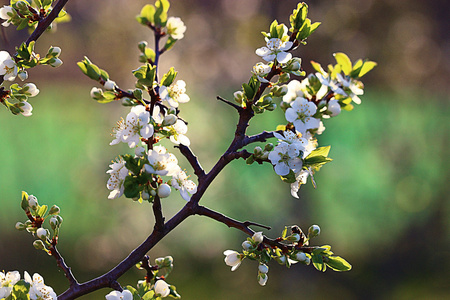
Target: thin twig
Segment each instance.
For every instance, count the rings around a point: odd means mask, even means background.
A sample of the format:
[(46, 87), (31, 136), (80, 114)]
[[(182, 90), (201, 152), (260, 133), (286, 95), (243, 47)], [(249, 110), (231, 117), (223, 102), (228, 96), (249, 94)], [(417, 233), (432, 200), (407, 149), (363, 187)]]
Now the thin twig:
[(244, 109), (240, 106), (225, 99), (220, 96), (217, 96), (216, 99), (221, 101), (231, 106), (237, 110), (240, 111)]
[(242, 144), (245, 146), (252, 143), (259, 142), (266, 142), (267, 140), (267, 139), (275, 137), (274, 136), (274, 132), (276, 132), (277, 131), (273, 131), (267, 132), (268, 131), (263, 131), (262, 133), (248, 137), (248, 136), (245, 137)]
[(63, 257), (60, 254), (56, 247), (57, 246), (54, 246), (50, 248), (50, 252), (53, 257), (55, 257), (58, 266), (63, 270), (66, 277), (69, 281), (70, 286), (76, 286), (79, 284), (78, 283), (71, 271), (71, 268), (67, 266), (65, 262)]
[(162, 208), (160, 198), (158, 195), (156, 195), (153, 202), (153, 210), (155, 218), (155, 222), (154, 229), (156, 231), (162, 231), (164, 226), (164, 221), (165, 219), (162, 212)]

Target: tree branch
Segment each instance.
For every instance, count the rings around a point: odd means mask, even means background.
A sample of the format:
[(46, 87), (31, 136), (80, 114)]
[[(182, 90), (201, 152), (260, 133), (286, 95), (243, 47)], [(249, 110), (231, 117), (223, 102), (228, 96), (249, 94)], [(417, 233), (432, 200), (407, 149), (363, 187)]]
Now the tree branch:
[(160, 232), (158, 231), (162, 231), (164, 227), (164, 219), (165, 219), (162, 212), (162, 208), (160, 198), (157, 194), (154, 198), (153, 205), (153, 210), (155, 218), (155, 221), (154, 230)]
[(59, 0), (58, 2), (47, 17), (38, 23), (37, 27), (36, 28), (26, 41), (27, 46), (31, 41), (36, 41), (42, 34), (58, 16), (60, 12), (69, 0)]
[(199, 181), (201, 181), (204, 177), (206, 175), (204, 170), (201, 165), (198, 159), (194, 154), (190, 148), (184, 145), (180, 144), (180, 145), (175, 146), (175, 148), (178, 148), (183, 156), (185, 156), (188, 161), (194, 170), (194, 174), (197, 176)]
[(78, 283), (71, 271), (71, 268), (67, 266), (63, 258), (57, 249), (56, 246), (53, 246), (50, 250), (51, 255), (56, 259), (58, 267), (59, 267), (63, 270), (66, 277), (69, 281), (70, 287), (78, 285)]
[(244, 109), (240, 106), (225, 99), (220, 96), (217, 96), (216, 99), (221, 101), (231, 106), (237, 110), (238, 112)]
[(242, 142), (243, 146), (245, 146), (252, 143), (259, 142), (266, 142), (267, 140), (268, 139), (274, 137), (274, 132), (276, 131), (266, 132), (268, 131), (263, 131), (263, 132), (257, 135), (249, 136), (251, 137), (246, 136)]

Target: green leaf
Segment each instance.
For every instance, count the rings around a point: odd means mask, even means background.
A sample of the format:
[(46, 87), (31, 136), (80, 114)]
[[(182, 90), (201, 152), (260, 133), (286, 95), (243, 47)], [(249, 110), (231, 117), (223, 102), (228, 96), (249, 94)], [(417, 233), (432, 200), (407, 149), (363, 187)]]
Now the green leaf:
[(345, 75), (350, 75), (350, 74), (352, 70), (352, 65), (351, 61), (348, 56), (344, 53), (340, 52), (333, 54), (337, 62), (341, 67), (341, 68)]
[(295, 174), (291, 169), (288, 175), (282, 176), (280, 174), (280, 178), (281, 178), (283, 182), (289, 183), (293, 183), (297, 181), (296, 180)]
[(169, 1), (165, 0), (159, 0), (155, 3), (156, 9), (156, 11), (154, 15), (154, 20), (155, 26), (159, 27), (163, 27), (166, 25), (167, 19), (167, 13), (170, 6), (170, 5)]
[(278, 36), (277, 30), (278, 22), (279, 21), (275, 20), (271, 23), (270, 28), (270, 37), (273, 38), (277, 38)]
[(312, 151), (306, 158), (306, 159), (311, 158), (317, 156), (329, 157), (328, 156), (329, 152), (331, 148), (331, 146), (323, 146), (325, 147), (320, 147)]
[(370, 71), (376, 66), (377, 66), (377, 63), (372, 61), (365, 61), (363, 65), (359, 74), (358, 77), (362, 77), (363, 76)]
[(324, 264), (322, 255), (318, 254), (314, 254), (313, 256), (312, 254), (312, 259), (313, 265), (316, 269), (320, 271), (325, 272), (326, 268), (326, 265)]
[(137, 16), (137, 19), (140, 24), (147, 25), (148, 23), (153, 24), (154, 24), (154, 17), (156, 9), (153, 5), (149, 4), (147, 4), (142, 8), (139, 16)]
[(44, 216), (48, 209), (48, 206), (47, 205), (44, 205), (40, 206), (40, 207), (37, 213), (39, 215), (37, 216), (43, 217), (44, 217)]
[(181, 295), (176, 291), (176, 287), (172, 285), (169, 286), (170, 292), (169, 296), (176, 299), (180, 299), (181, 297)]
[(311, 23), (310, 30), (309, 35), (310, 35), (315, 32), (317, 28), (321, 25), (321, 22), (316, 22), (312, 24)]
[(325, 164), (332, 161), (333, 160), (329, 158), (324, 156), (318, 155), (320, 156), (309, 157), (311, 158), (306, 158), (304, 161), (303, 167), (310, 168), (318, 169)]
[(282, 237), (284, 239), (286, 237), (288, 228), (287, 227), (286, 225), (284, 229), (282, 232), (281, 238)]
[(138, 175), (142, 169), (143, 165), (143, 161), (139, 158), (135, 158), (134, 156), (128, 154), (123, 156), (124, 161), (126, 162), (125, 167), (133, 173), (133, 174)]
[(341, 257), (337, 256), (332, 256), (327, 258), (329, 259), (326, 261), (326, 265), (327, 265), (332, 269), (336, 271), (347, 271), (351, 270), (352, 266), (346, 260)]
[(156, 71), (156, 66), (151, 66), (151, 65), (147, 63), (147, 64), (140, 67), (132, 72), (134, 76), (138, 79), (138, 83), (145, 86), (150, 87), (152, 87), (155, 79)]
[(142, 296), (142, 300), (149, 300), (154, 299), (155, 293), (153, 290), (151, 290), (149, 291)]
[(140, 191), (139, 187), (138, 178), (135, 176), (130, 176), (130, 175), (126, 177), (124, 183), (124, 195), (128, 198), (135, 198), (139, 196)]
[(24, 211), (28, 211), (29, 209), (28, 198), (28, 194), (24, 191), (22, 191), (22, 196), (21, 207)]
[(323, 69), (321, 65), (319, 63), (312, 61), (311, 60), (311, 64), (314, 69), (315, 70), (323, 75), (327, 74), (326, 73)]
[(244, 83), (245, 84), (242, 84), (243, 89), (246, 96), (248, 100), (252, 100), (255, 94), (255, 92), (248, 84)]
[(178, 72), (175, 71), (173, 67), (171, 67), (169, 71), (165, 74), (163, 76), (161, 80), (161, 84), (165, 86), (170, 86), (173, 82), (176, 77)]
[(23, 300), (29, 300), (30, 298), (29, 294), (30, 286), (31, 286), (30, 283), (29, 283), (22, 279), (23, 280), (18, 281), (13, 287), (12, 291), (11, 292), (12, 299)]

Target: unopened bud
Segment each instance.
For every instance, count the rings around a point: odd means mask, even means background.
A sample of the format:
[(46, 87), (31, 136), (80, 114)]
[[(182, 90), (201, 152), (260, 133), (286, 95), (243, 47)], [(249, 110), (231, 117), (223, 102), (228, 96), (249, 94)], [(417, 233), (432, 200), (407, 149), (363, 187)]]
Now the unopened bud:
[(115, 89), (116, 83), (113, 81), (108, 79), (104, 84), (104, 86), (105, 90), (109, 90), (111, 91)]
[(42, 240), (46, 240), (47, 236), (47, 230), (43, 228), (38, 228), (36, 232), (36, 236), (40, 239)]
[(289, 241), (294, 242), (298, 242), (300, 239), (300, 234), (297, 233), (293, 233), (293, 234), (287, 237), (286, 240)]
[(263, 237), (264, 239), (262, 232), (256, 232), (252, 237), (253, 240), (259, 244), (263, 242)]
[(145, 48), (146, 48), (148, 44), (146, 41), (142, 41), (138, 43), (138, 47), (140, 51), (144, 53), (145, 52)]
[(269, 151), (269, 152), (273, 150), (274, 148), (273, 144), (271, 143), (269, 143), (265, 145), (264, 151)]
[(146, 191), (145, 190), (141, 192), (141, 198), (144, 200), (149, 200), (150, 198), (150, 194)]
[(61, 52), (61, 48), (59, 47), (50, 47), (50, 48), (47, 54), (47, 57), (53, 57), (58, 58), (60, 56)]
[(242, 244), (242, 248), (246, 251), (250, 250), (253, 246), (249, 241), (244, 241)]
[(39, 240), (35, 240), (33, 243), (33, 246), (36, 248), (34, 249), (41, 250), (45, 249), (45, 245), (44, 245), (43, 241)]
[(29, 207), (30, 207), (34, 210), (36, 210), (38, 205), (38, 201), (36, 197), (33, 195), (29, 195), (28, 197), (28, 201)]
[(28, 74), (27, 71), (23, 70), (22, 70), (18, 72), (17, 77), (22, 81), (26, 80), (28, 78)]
[(50, 208), (49, 213), (50, 215), (59, 214), (60, 212), (60, 208), (56, 205), (54, 205)]
[(22, 222), (18, 222), (15, 224), (15, 228), (18, 230), (24, 230), (26, 228), (25, 224), (22, 223)]
[(233, 94), (234, 96), (234, 100), (238, 103), (240, 104), (240, 102), (241, 104), (244, 98), (244, 93), (241, 91), (237, 91)]
[(307, 257), (305, 253), (303, 252), (298, 252), (295, 256), (295, 260), (300, 261), (298, 262), (303, 262), (307, 260)]
[(277, 261), (280, 265), (282, 265), (286, 264), (286, 258), (283, 254), (283, 256), (279, 256), (274, 258), (276, 262)]
[(264, 264), (260, 264), (258, 268), (259, 272), (265, 274), (267, 274), (269, 270), (268, 266)]
[(162, 198), (168, 198), (171, 193), (171, 189), (169, 185), (167, 184), (161, 184), (158, 188), (158, 192), (157, 192), (159, 197)]
[(320, 233), (320, 227), (317, 225), (312, 225), (308, 230), (308, 234), (309, 238), (311, 238), (319, 235)]
[(178, 119), (176, 115), (172, 114), (169, 114), (165, 116), (162, 124), (164, 126), (169, 126), (174, 125), (177, 121)]
[(90, 92), (90, 95), (93, 99), (98, 100), (103, 99), (103, 93), (102, 89), (95, 87), (93, 87)]
[(51, 66), (56, 68), (57, 67), (61, 66), (63, 63), (63, 61), (61, 59), (57, 58), (53, 59), (52, 59), (49, 61)]

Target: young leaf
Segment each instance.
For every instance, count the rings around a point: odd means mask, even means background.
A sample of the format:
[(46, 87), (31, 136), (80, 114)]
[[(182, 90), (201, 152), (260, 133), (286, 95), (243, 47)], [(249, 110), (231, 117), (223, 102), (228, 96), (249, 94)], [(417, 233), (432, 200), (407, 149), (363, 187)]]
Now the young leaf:
[(352, 266), (346, 260), (341, 257), (337, 256), (330, 256), (327, 261), (326, 264), (332, 269), (336, 271), (347, 271), (351, 270)]
[(377, 66), (377, 63), (372, 61), (365, 61), (363, 65), (359, 74), (358, 77), (362, 77), (363, 76), (370, 71), (376, 66)]
[(323, 257), (319, 254), (314, 254), (316, 255), (312, 255), (312, 259), (313, 265), (316, 269), (320, 271), (325, 272), (326, 268), (326, 266), (323, 261)]
[(352, 70), (352, 65), (351, 61), (348, 56), (344, 53), (340, 52), (333, 54), (337, 62), (341, 67), (341, 68), (345, 75), (350, 75), (350, 74)]

